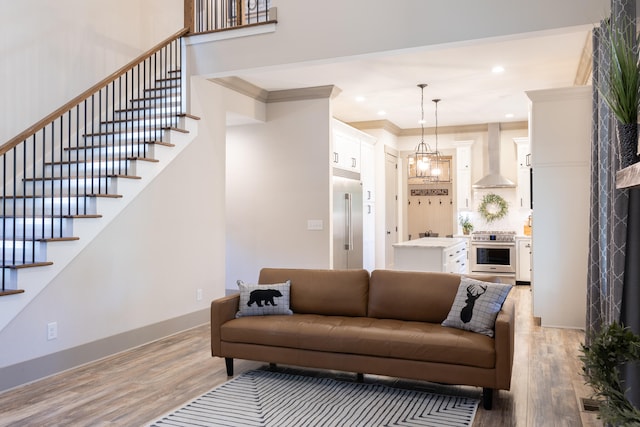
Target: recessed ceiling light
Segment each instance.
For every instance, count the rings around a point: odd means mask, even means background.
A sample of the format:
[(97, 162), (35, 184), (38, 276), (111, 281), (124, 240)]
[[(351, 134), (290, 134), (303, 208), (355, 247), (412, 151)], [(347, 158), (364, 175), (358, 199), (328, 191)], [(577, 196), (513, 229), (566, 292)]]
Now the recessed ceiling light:
[(361, 96), (356, 96), (355, 99), (356, 102), (363, 102), (367, 99), (365, 97), (360, 95)]
[(382, 116), (386, 115), (386, 111), (382, 110), (379, 110), (377, 114), (380, 116)]
[(506, 113), (505, 116), (505, 118), (513, 118), (515, 115), (512, 113)]
[(500, 65), (497, 65), (492, 68), (492, 73), (499, 74), (499, 73), (503, 73), (505, 71), (504, 67)]

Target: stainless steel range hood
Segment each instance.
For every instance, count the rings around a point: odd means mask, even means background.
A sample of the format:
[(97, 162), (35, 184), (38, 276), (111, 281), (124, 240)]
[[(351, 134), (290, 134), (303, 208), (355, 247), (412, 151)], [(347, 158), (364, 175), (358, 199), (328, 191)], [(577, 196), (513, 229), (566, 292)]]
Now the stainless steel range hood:
[(516, 187), (515, 183), (500, 174), (500, 127), (499, 123), (490, 123), (488, 126), (488, 170), (484, 177), (482, 178), (473, 185), (473, 188), (479, 189), (494, 188), (512, 188)]

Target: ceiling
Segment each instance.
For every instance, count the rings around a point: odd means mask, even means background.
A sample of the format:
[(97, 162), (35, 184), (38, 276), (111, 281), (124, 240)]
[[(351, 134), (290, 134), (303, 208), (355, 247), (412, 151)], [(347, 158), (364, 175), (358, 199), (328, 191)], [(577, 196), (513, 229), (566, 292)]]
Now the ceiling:
[[(358, 122), (386, 119), (402, 129), (420, 128), (420, 94), (419, 83), (427, 83), (424, 93), (425, 127), (435, 126), (435, 113), (433, 99), (440, 98), (438, 106), (438, 126), (447, 126), (520, 121), (526, 121), (528, 116), (528, 99), (524, 91), (573, 86), (590, 32), (590, 28), (581, 27), (542, 34), (513, 37), (506, 39), (474, 42), (435, 48), (414, 49), (410, 51), (387, 53), (320, 63), (286, 66), (265, 70), (242, 72), (235, 76), (268, 91), (334, 85), (342, 90), (332, 103), (333, 115), (344, 122)], [(493, 73), (492, 68), (499, 65), (505, 69), (500, 73)], [(356, 97), (365, 97), (359, 102)]]

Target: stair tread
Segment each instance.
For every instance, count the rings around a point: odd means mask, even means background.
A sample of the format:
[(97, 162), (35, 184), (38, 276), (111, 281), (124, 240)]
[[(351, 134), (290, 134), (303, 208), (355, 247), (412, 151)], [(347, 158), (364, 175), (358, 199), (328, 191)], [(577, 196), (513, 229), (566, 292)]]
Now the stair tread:
[(193, 115), (188, 113), (181, 113), (176, 116), (181, 117), (185, 117), (190, 118), (194, 120), (200, 120), (202, 119), (198, 116)]
[(1, 266), (4, 268), (17, 269), (18, 269), (47, 266), (53, 265), (53, 262), (47, 262), (35, 262), (16, 264), (9, 264)]
[(115, 135), (126, 133), (141, 131), (142, 132), (158, 130), (164, 131), (165, 130), (178, 130), (172, 127), (168, 126), (148, 126), (148, 127), (119, 130), (106, 131), (93, 133), (84, 134), (83, 136), (86, 137), (104, 136)]
[[(65, 151), (80, 150), (86, 150), (102, 148), (107, 148), (112, 147), (116, 144), (99, 144), (95, 145), (90, 145), (70, 147), (65, 147), (64, 149)], [(175, 147), (175, 144), (165, 142), (161, 141), (143, 141), (134, 143), (134, 145), (139, 144), (149, 144), (165, 146), (170, 147)]]
[[(114, 110), (115, 113), (119, 113), (132, 112), (146, 110), (152, 109), (155, 107), (145, 106), (141, 106), (139, 107), (129, 107), (127, 108)], [(178, 107), (180, 106), (180, 102), (172, 102), (168, 104), (172, 106)]]
[(0, 290), (0, 296), (4, 296), (13, 295), (21, 293), (24, 293), (24, 290), (20, 289), (16, 289), (14, 290)]
[[(128, 156), (126, 157), (104, 158), (93, 159), (93, 161), (105, 162), (132, 161), (140, 161), (155, 162), (159, 162), (159, 160), (151, 158), (136, 156)], [(92, 159), (85, 159), (85, 161), (64, 161), (48, 162), (44, 162), (45, 166), (64, 165), (69, 165), (80, 164), (91, 163)]]
[(78, 237), (72, 236), (70, 237), (58, 237), (46, 238), (34, 239), (35, 241), (47, 243), (50, 242), (76, 241), (81, 239)]
[[(60, 199), (62, 197), (57, 195), (40, 195), (36, 196), (32, 195), (17, 195), (11, 196), (3, 196), (5, 197), (0, 196), (0, 200), (7, 199), (7, 200), (24, 199), (40, 199), (44, 198), (51, 199)], [(117, 194), (108, 194), (93, 193), (89, 194), (82, 194), (70, 195), (62, 196), (64, 198), (101, 198), (121, 198), (124, 196)]]
[[(23, 180), (28, 182), (43, 181), (66, 180), (70, 179), (79, 181), (85, 179), (92, 179), (91, 177), (77, 176), (65, 176), (63, 177), (42, 177), (24, 178)], [(94, 177), (92, 178), (118, 178), (137, 179), (141, 179), (141, 177), (132, 175), (114, 174), (107, 174)]]
[(99, 123), (102, 125), (113, 124), (133, 122), (137, 123), (142, 122), (145, 120), (160, 119), (166, 118), (170, 120), (175, 119), (180, 117), (180, 115), (172, 115), (166, 116), (155, 114), (154, 115), (142, 117), (132, 118), (128, 118), (114, 119), (104, 120)]
[[(34, 215), (18, 216), (18, 218), (27, 218), (50, 219), (82, 219), (87, 218), (91, 219), (96, 218), (102, 218), (102, 215), (98, 214), (79, 214), (69, 215), (65, 214), (63, 215), (54, 215), (46, 214), (48, 215), (37, 214), (39, 215)], [(17, 217), (12, 216), (0, 216), (0, 221), (4, 219), (13, 219)]]

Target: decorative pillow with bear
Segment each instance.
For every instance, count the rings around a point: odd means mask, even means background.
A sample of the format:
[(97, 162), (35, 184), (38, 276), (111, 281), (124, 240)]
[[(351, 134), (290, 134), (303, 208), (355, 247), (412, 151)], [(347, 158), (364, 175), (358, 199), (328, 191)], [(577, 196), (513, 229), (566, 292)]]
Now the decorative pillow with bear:
[(447, 317), (441, 325), (480, 333), (492, 337), (494, 336), (495, 321), (500, 310), (512, 286), (508, 284), (484, 282), (466, 277), (462, 277), (454, 302)]
[(239, 310), (236, 314), (236, 317), (251, 316), (276, 315), (292, 315), (293, 313), (290, 309), (290, 280), (283, 283), (254, 285), (256, 284), (245, 284), (242, 280), (238, 280), (237, 284), (240, 290), (240, 295)]

